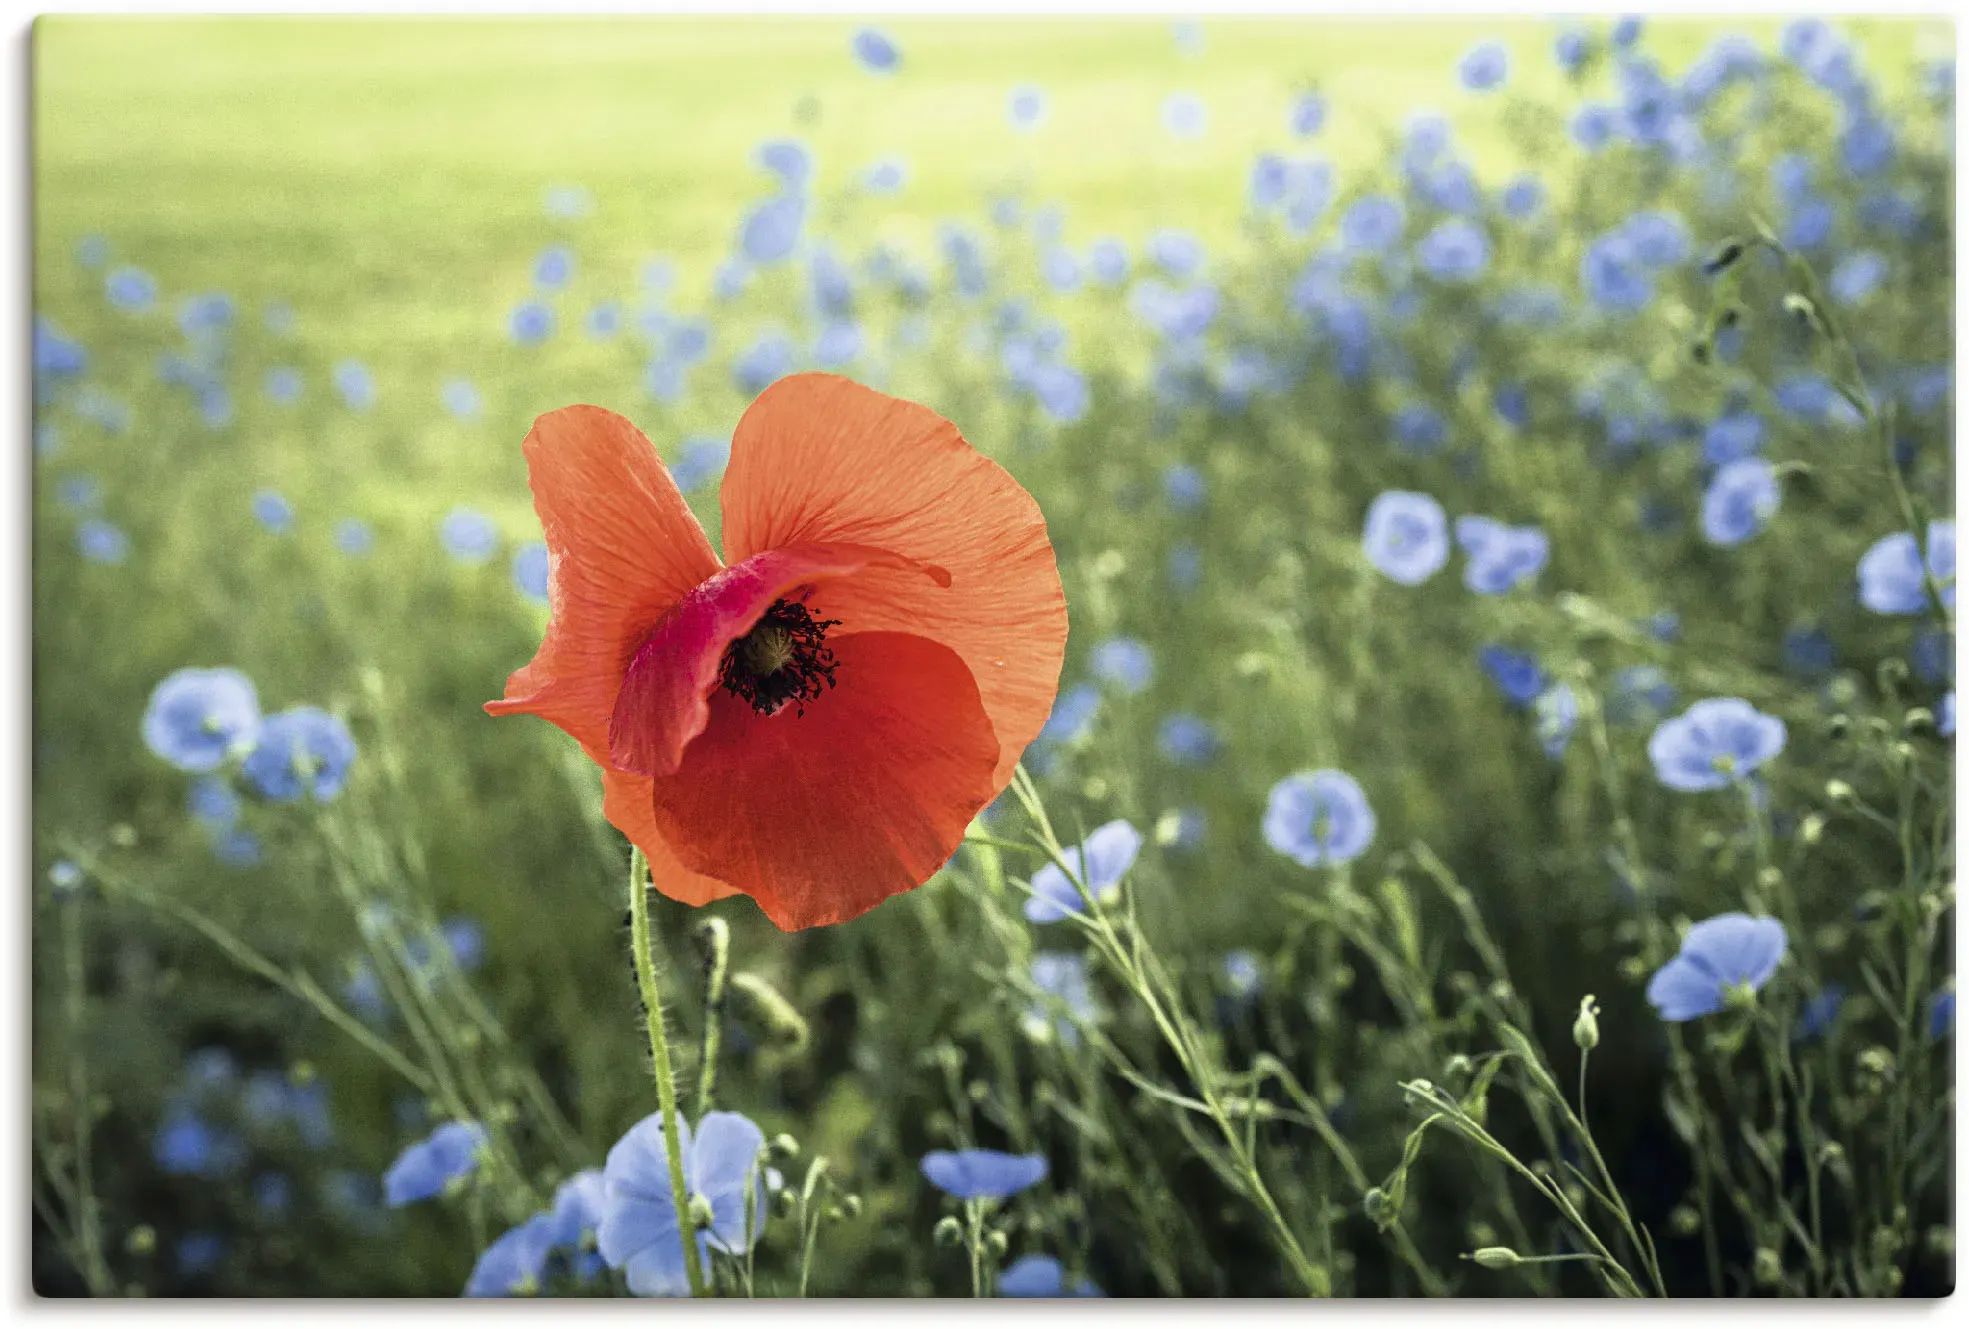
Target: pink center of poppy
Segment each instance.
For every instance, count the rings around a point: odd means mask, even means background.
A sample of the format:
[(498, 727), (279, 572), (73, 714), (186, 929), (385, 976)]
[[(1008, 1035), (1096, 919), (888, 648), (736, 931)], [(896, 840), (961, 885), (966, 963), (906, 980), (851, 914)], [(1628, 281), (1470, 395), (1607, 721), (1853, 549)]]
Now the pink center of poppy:
[(839, 625), (839, 620), (815, 620), (804, 605), (778, 598), (748, 634), (731, 642), (721, 659), (719, 680), (725, 689), (750, 704), (759, 713), (772, 714), (788, 703), (797, 703), (796, 715), (804, 714), (804, 704), (835, 685), (836, 657), (824, 644), (827, 629)]

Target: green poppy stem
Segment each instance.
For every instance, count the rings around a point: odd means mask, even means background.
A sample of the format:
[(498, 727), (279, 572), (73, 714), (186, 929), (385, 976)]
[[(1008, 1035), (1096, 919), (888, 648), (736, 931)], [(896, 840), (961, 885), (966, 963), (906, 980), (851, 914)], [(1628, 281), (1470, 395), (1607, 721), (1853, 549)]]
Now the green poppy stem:
[(705, 1296), (705, 1280), (684, 1171), (675, 1083), (657, 982), (648, 909), (647, 861), (640, 848), (632, 848), (629, 896), (631, 946), (640, 995), (643, 1004), (660, 1108), (673, 1198), (692, 1297)]

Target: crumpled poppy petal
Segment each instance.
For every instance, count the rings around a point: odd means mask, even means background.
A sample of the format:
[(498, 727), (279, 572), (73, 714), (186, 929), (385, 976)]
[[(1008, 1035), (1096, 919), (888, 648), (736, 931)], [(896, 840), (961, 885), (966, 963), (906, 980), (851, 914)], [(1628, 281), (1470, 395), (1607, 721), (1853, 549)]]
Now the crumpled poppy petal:
[(739, 420), (721, 492), (725, 552), (733, 563), (777, 546), (838, 542), (872, 545), (950, 572), (950, 590), (937, 592), (911, 573), (874, 571), (818, 589), (808, 608), (818, 616), (843, 620), (842, 632), (904, 631), (942, 642), (967, 664), (999, 742), (993, 792), (1005, 786), (1024, 748), (1037, 735), (1051, 711), (1064, 656), (1067, 622), (1063, 589), (1039, 505), (1003, 469), (971, 448), (954, 425), (928, 409), (830, 374), (804, 373), (781, 378), (759, 396)]
[(699, 906), (741, 893), (721, 880), (685, 869), (657, 828), (652, 806), (653, 784), (651, 778), (602, 766), (604, 796), (602, 809), (607, 820), (643, 851), (648, 860), (652, 882), (663, 895), (688, 905)]
[(925, 637), (882, 631), (828, 639), (838, 659), (838, 685), (803, 714), (764, 715), (721, 688), (710, 696), (708, 724), (688, 747), (675, 774), (654, 781), (653, 803), (656, 826), (687, 869), (712, 873), (754, 899), (777, 926), (787, 931), (845, 921), (925, 881), (954, 854), (971, 819), (994, 794), (999, 745), (968, 667), (954, 651)]
[(509, 677), (504, 698), (484, 707), (491, 714), (530, 713), (542, 716), (577, 739), (597, 763), (607, 765), (609, 719), (629, 661), (650, 630), (680, 598), (721, 569), (717, 557), (649, 440), (624, 417), (595, 406), (575, 405), (544, 414), (536, 420), (524, 443), (535, 504), (549, 552), (549, 626), (534, 659)]
[(686, 594), (653, 630), (637, 650), (619, 689), (608, 731), (610, 759), (618, 769), (650, 776), (666, 776), (676, 770), (686, 746), (703, 728), (709, 713), (706, 697), (717, 685), (726, 647), (751, 630), (777, 599), (804, 600), (810, 588), (872, 568), (903, 570), (927, 586), (949, 585), (948, 574), (939, 569), (914, 566), (882, 550), (838, 544), (794, 546), (767, 551), (726, 569)]

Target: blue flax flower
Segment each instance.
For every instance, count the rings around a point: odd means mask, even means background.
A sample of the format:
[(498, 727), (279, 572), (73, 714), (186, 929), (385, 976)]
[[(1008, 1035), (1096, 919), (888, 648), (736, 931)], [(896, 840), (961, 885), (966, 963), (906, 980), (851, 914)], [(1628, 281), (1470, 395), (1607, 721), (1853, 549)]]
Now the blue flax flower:
[(1664, 1021), (1679, 1023), (1716, 1013), (1744, 993), (1755, 993), (1767, 984), (1786, 953), (1787, 939), (1783, 924), (1772, 918), (1754, 918), (1739, 911), (1712, 917), (1691, 927), (1677, 955), (1654, 974), (1647, 987), (1647, 997)]
[(546, 1275), (547, 1263), (554, 1250), (552, 1216), (547, 1213), (537, 1213), (497, 1238), (481, 1254), (474, 1266), (461, 1295), (470, 1298), (528, 1295), (538, 1292)]
[(358, 749), (342, 720), (316, 707), (300, 706), (269, 716), (261, 727), (258, 743), (242, 763), (242, 775), (262, 796), (277, 802), (293, 802), (308, 797), (324, 803), (339, 795)]
[(1845, 986), (1833, 982), (1808, 1000), (1801, 1009), (1792, 1036), (1797, 1042), (1811, 1042), (1823, 1037), (1835, 1023), (1846, 995)]
[(389, 1207), (398, 1208), (437, 1196), (476, 1171), (481, 1150), (488, 1136), (480, 1123), (452, 1121), (439, 1126), (427, 1138), (405, 1148), (383, 1176), (384, 1198)]
[(1481, 227), (1463, 218), (1454, 218), (1441, 223), (1424, 236), (1417, 246), (1417, 258), (1424, 271), (1438, 281), (1458, 283), (1473, 281), (1483, 273), (1491, 255), (1489, 239)]
[(1705, 492), (1701, 503), (1701, 524), (1704, 536), (1710, 543), (1727, 547), (1741, 544), (1762, 531), (1779, 508), (1781, 493), (1775, 470), (1761, 458), (1752, 457), (1728, 463), (1717, 470)]
[(1527, 706), (1544, 690), (1547, 680), (1535, 657), (1528, 653), (1517, 651), (1498, 644), (1487, 644), (1478, 651), (1478, 662), (1508, 703), (1515, 707)]
[(1028, 1189), (1046, 1178), (1049, 1170), (1046, 1159), (1039, 1154), (1015, 1155), (988, 1149), (967, 1149), (960, 1151), (932, 1151), (922, 1158), (920, 1165), (924, 1177), (940, 1191), (958, 1200), (1003, 1199)]
[(457, 562), (468, 565), (478, 565), (490, 559), (498, 548), (498, 529), (490, 518), (471, 508), (461, 506), (452, 509), (441, 522), (439, 534), (447, 553)]
[(1177, 765), (1196, 765), (1208, 763), (1221, 748), (1221, 739), (1214, 727), (1206, 720), (1193, 714), (1179, 713), (1165, 718), (1158, 727), (1157, 741), (1159, 750), (1166, 759)]
[(1651, 736), (1647, 749), (1659, 780), (1669, 788), (1687, 793), (1726, 788), (1780, 753), (1786, 744), (1786, 728), (1782, 719), (1759, 712), (1745, 700), (1734, 698), (1712, 698), (1697, 702), (1680, 716), (1663, 722)]
[(855, 32), (851, 40), (851, 49), (855, 59), (864, 69), (880, 74), (894, 73), (900, 63), (900, 52), (894, 41), (882, 31), (872, 28), (861, 28)]
[(1927, 1002), (1927, 1030), (1930, 1040), (1938, 1040), (1952, 1031), (1955, 1002), (1955, 993), (1952, 988), (1933, 993)]
[(1119, 892), (1120, 883), (1132, 867), (1144, 838), (1132, 824), (1119, 818), (1093, 830), (1082, 845), (1065, 848), (1064, 856), (1072, 876), (1057, 863), (1048, 863), (1036, 872), (1031, 881), (1033, 895), (1023, 905), (1026, 918), (1033, 923), (1050, 923), (1084, 911), (1086, 902), (1072, 879), (1078, 877), (1095, 899), (1107, 905)]
[(179, 769), (194, 772), (212, 772), (234, 755), (251, 749), (260, 736), (262, 726), (256, 692), (250, 680), (236, 669), (180, 669), (161, 681), (152, 694), (143, 721), (143, 739), (151, 751)]
[[(1869, 548), (1858, 564), (1859, 598), (1864, 607), (1877, 614), (1905, 615), (1923, 612), (1928, 603), (1921, 553), (1911, 532), (1899, 532), (1883, 538)], [(1953, 609), (1954, 522), (1937, 520), (1928, 525), (1926, 568), (1941, 588), (1943, 603)]]
[(1130, 695), (1138, 694), (1147, 688), (1153, 676), (1153, 660), (1148, 647), (1137, 639), (1130, 637), (1116, 637), (1101, 643), (1093, 652), (1091, 666), (1096, 675)]
[[(680, 1223), (672, 1193), (662, 1113), (653, 1113), (632, 1127), (609, 1152), (603, 1174), (602, 1215), (597, 1229), (598, 1249), (609, 1267), (624, 1271), (631, 1292), (639, 1296), (682, 1296), (689, 1290)], [(678, 1121), (686, 1188), (691, 1208), (709, 1207), (709, 1224), (695, 1232), (701, 1257), (707, 1262), (713, 1248), (736, 1256), (749, 1250), (763, 1225), (765, 1209), (764, 1180), (757, 1161), (766, 1141), (759, 1127), (739, 1113), (707, 1112), (693, 1132), (687, 1122)], [(747, 1179), (755, 1186), (751, 1229), (747, 1230)]]
[(1086, 956), (1070, 952), (1039, 952), (1032, 958), (1031, 977), (1044, 999), (1027, 1010), (1023, 1018), (1024, 1027), (1032, 1038), (1043, 1039), (1049, 1035), (1065, 1047), (1077, 1048), (1081, 1038), (1075, 1021), (1086, 1022), (1094, 1019), (1096, 1012)]
[(1064, 1271), (1059, 1261), (1052, 1256), (1029, 1254), (1011, 1264), (999, 1275), (999, 1296), (1009, 1298), (1098, 1298), (1104, 1295), (1092, 1281), (1084, 1278), (1075, 1283), (1070, 1292), (1066, 1287)]
[(1393, 580), (1405, 586), (1415, 586), (1431, 577), (1447, 563), (1450, 551), (1448, 521), (1440, 504), (1427, 494), (1400, 490), (1383, 492), (1369, 506), (1364, 528), (1363, 549), (1371, 564)]
[(548, 600), (549, 554), (543, 541), (530, 541), (516, 548), (511, 565), (511, 575), (516, 588), (529, 599), (542, 604)]
[(1549, 556), (1549, 541), (1543, 530), (1535, 526), (1513, 527), (1482, 516), (1467, 516), (1458, 519), (1455, 525), (1456, 540), (1468, 556), (1463, 584), (1481, 594), (1501, 594), (1534, 577), (1543, 569)]
[(1377, 820), (1358, 782), (1344, 772), (1330, 769), (1293, 774), (1272, 786), (1262, 824), (1264, 837), (1270, 847), (1306, 868), (1348, 863), (1362, 854), (1373, 843)]

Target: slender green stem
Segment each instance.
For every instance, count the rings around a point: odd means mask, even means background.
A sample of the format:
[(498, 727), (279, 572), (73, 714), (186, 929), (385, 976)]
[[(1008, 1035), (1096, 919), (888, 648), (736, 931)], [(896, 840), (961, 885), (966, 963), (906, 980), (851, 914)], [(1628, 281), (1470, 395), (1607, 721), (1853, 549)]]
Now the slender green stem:
[(971, 1278), (973, 1298), (984, 1297), (983, 1282), (983, 1255), (982, 1214), (980, 1204), (977, 1200), (970, 1200), (966, 1202), (967, 1232), (967, 1244), (969, 1248)]
[(71, 895), (62, 905), (68, 1035), (69, 1098), (73, 1117), (73, 1145), (76, 1171), (74, 1224), (83, 1259), (83, 1269), (93, 1296), (113, 1295), (113, 1282), (102, 1252), (97, 1202), (94, 1194), (91, 1155), (92, 1113), (91, 1095), (83, 1046), (86, 996), (79, 895)]
[(664, 1139), (674, 1203), (691, 1296), (705, 1296), (705, 1281), (684, 1172), (676, 1089), (652, 950), (647, 895), (647, 863), (641, 849), (632, 849), (629, 890), (629, 905), (633, 960), (646, 1021), (658, 1097), (663, 1119)]

